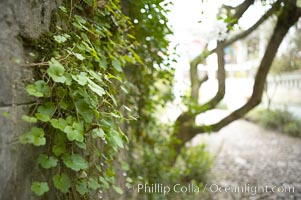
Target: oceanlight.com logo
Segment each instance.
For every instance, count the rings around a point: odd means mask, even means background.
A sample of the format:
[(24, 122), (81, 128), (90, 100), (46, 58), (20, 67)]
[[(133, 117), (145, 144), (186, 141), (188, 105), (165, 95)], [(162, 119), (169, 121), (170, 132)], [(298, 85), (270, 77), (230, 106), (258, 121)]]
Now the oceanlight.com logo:
[(262, 186), (256, 186), (248, 184), (245, 184), (241, 186), (221, 186), (217, 184), (206, 184), (203, 189), (203, 191), (208, 191), (212, 193), (220, 193), (224, 192), (229, 193), (246, 193), (251, 195), (255, 195), (261, 193), (293, 193), (295, 192), (295, 188), (292, 186), (283, 186), (285, 185), (277, 186), (266, 186), (268, 185)]
[(200, 187), (194, 184), (183, 185), (179, 184), (170, 185), (166, 185), (159, 183), (155, 183), (153, 184), (138, 184), (136, 188), (133, 188), (139, 193), (146, 193), (161, 194), (166, 195), (169, 193), (198, 193), (202, 192), (219, 193), (246, 193), (251, 195), (255, 195), (261, 193), (295, 193), (295, 188), (292, 186), (280, 185), (282, 186), (266, 186), (268, 185), (262, 186), (256, 186), (248, 184), (245, 184), (241, 186), (223, 186), (216, 184), (205, 184), (204, 187)]

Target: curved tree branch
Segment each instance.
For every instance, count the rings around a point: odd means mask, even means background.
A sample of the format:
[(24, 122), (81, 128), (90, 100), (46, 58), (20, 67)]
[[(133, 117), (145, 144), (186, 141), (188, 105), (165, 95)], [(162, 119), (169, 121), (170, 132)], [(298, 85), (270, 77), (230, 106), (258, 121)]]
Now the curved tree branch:
[[(194, 101), (198, 102), (198, 97), (199, 89), (201, 85), (199, 82), (197, 75), (196, 77), (197, 71), (197, 65), (213, 53), (217, 52), (217, 48), (214, 49), (210, 51), (205, 51), (194, 59), (191, 63), (190, 66), (190, 72), (191, 86), (192, 90), (191, 95)], [(280, 6), (281, 0), (278, 0), (278, 1), (274, 3), (270, 9), (255, 23), (249, 28), (230, 39), (225, 41), (223, 44), (223, 48), (224, 48), (232, 44), (237, 41), (246, 37), (254, 31), (264, 22), (274, 13), (278, 10)], [(214, 108), (219, 102), (223, 99), (225, 91), (225, 80), (218, 78), (218, 86), (219, 84), (218, 90), (215, 96), (210, 100), (197, 108), (193, 115), (196, 115), (207, 111)], [(218, 76), (221, 77), (223, 76)]]
[(198, 107), (194, 113), (192, 114), (195, 116), (200, 113), (204, 112), (213, 108), (224, 98), (225, 92), (225, 81), (226, 77), (225, 68), (224, 49), (225, 45), (224, 46), (224, 42), (218, 42), (216, 50), (217, 57), (218, 63), (217, 77), (218, 83), (218, 90), (216, 94), (212, 99)]
[(301, 16), (301, 12), (299, 8), (291, 1), (285, 3), (285, 8), (279, 17), (275, 28), (264, 55), (259, 66), (255, 79), (255, 83), (254, 83), (252, 96), (246, 104), (233, 112), (226, 117), (221, 120), (217, 123), (207, 126), (200, 126), (194, 127), (192, 131), (195, 134), (205, 132), (209, 130), (215, 132), (234, 121), (244, 116), (248, 112), (259, 104), (261, 101), (264, 89), (266, 78), (275, 56), (280, 45), (288, 31), (297, 21), (300, 16)]
[(254, 2), (256, 0), (246, 0), (243, 2), (235, 8), (235, 13), (232, 18), (234, 19), (238, 19), (237, 20), (229, 24), (231, 26), (232, 26), (237, 23), (237, 22), (248, 9)]
[(246, 37), (255, 30), (264, 22), (273, 14), (278, 10), (280, 6), (281, 0), (278, 0), (278, 1), (274, 3), (270, 9), (263, 15), (262, 16), (258, 21), (249, 28), (246, 30), (238, 34), (232, 38), (231, 38), (225, 42), (225, 46), (228, 46), (232, 44), (237, 41)]
[(199, 76), (197, 68), (198, 64), (204, 63), (205, 62), (207, 57), (213, 53), (213, 50), (212, 52), (207, 50), (208, 46), (208, 44), (206, 44), (206, 45), (203, 52), (195, 58), (190, 62), (190, 73), (191, 89), (191, 93), (190, 95), (193, 101), (197, 103), (198, 103), (199, 95), (199, 89), (202, 83), (203, 83), (208, 80), (208, 76), (206, 73), (206, 76), (200, 79)]
[[(175, 137), (181, 141), (175, 145), (175, 149), (178, 155), (183, 145), (188, 141), (195, 135), (194, 130), (193, 124), (195, 123), (195, 116), (193, 113), (189, 112), (184, 112), (186, 113), (183, 113), (177, 118), (176, 123), (176, 128), (174, 132)], [(224, 47), (223, 42), (218, 42), (216, 51), (218, 59), (218, 72), (219, 88), (223, 88), (223, 91), (220, 98), (224, 95), (225, 89), (225, 71), (224, 67), (225, 63), (224, 56)], [(218, 99), (215, 100), (218, 101)]]
[(204, 50), (202, 54), (201, 54), (190, 62), (190, 72), (191, 90), (191, 98), (196, 102), (198, 102), (199, 96), (199, 89), (202, 83), (206, 81), (205, 80), (203, 81), (199, 78), (198, 73), (197, 67), (200, 63), (204, 62), (209, 55), (213, 53)]
[[(191, 61), (190, 66), (190, 70), (191, 90), (191, 95), (192, 99), (196, 102), (198, 102), (198, 96), (199, 89), (201, 85), (202, 81), (200, 80), (198, 76), (197, 65), (201, 63), (210, 55), (216, 51), (216, 49), (209, 51), (206, 50), (198, 56)], [(245, 0), (245, 1), (236, 7), (235, 8), (235, 13), (233, 16), (234, 19), (238, 19), (229, 24), (229, 26), (232, 26), (237, 23), (237, 22), (246, 11), (254, 2), (256, 0)]]
[[(284, 5), (283, 9), (278, 19), (272, 35), (270, 39), (264, 55), (259, 66), (255, 79), (252, 96), (245, 105), (231, 113), (227, 116), (218, 122), (212, 125), (196, 126), (195, 125), (194, 117), (191, 117), (191, 114), (187, 112), (182, 114), (176, 121), (176, 125), (177, 129), (175, 129), (174, 136), (181, 141), (173, 146), (178, 154), (182, 147), (195, 136), (200, 133), (211, 132), (215, 132), (234, 121), (244, 116), (248, 112), (259, 104), (261, 100), (263, 94), (266, 78), (275, 56), (279, 47), (288, 31), (295, 23), (301, 15), (301, 11), (296, 5), (296, 1), (286, 1)], [(220, 57), (223, 54), (219, 54)]]

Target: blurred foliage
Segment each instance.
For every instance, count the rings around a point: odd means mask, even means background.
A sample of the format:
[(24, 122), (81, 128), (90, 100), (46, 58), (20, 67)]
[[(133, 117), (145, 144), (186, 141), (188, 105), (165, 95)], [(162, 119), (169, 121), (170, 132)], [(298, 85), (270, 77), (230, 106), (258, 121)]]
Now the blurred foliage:
[(207, 177), (208, 173), (209, 172), (213, 162), (211, 155), (206, 148), (206, 146), (204, 143), (197, 146), (195, 146), (184, 149), (180, 157), (176, 166), (179, 166), (182, 175), (184, 180), (183, 181), (187, 180), (188, 181), (195, 181), (199, 182), (204, 183), (207, 181)]
[(301, 137), (301, 120), (295, 117), (289, 112), (286, 110), (282, 110), (278, 109), (274, 110), (259, 109), (251, 112), (247, 117), (253, 121), (261, 125), (266, 128), (273, 130), (274, 130), (288, 134), (292, 136)]
[[(125, 72), (127, 78), (134, 86), (131, 95), (135, 97), (133, 102), (137, 103), (137, 113), (140, 118), (139, 123), (137, 120), (137, 127), (139, 130), (139, 124), (143, 125), (147, 125), (148, 121), (152, 118), (152, 113), (160, 106), (164, 106), (166, 102), (172, 99), (171, 87), (173, 83), (173, 75), (174, 69), (171, 67), (172, 61), (170, 57), (169, 46), (169, 42), (167, 39), (167, 35), (172, 33), (167, 24), (167, 11), (166, 6), (170, 5), (171, 3), (160, 0), (141, 0), (137, 1), (129, 0), (123, 0), (122, 3), (125, 14), (129, 16), (133, 22), (134, 28), (130, 30), (130, 34), (134, 37), (138, 44), (135, 48), (135, 51), (143, 62), (127, 65)], [(142, 126), (138, 132), (145, 128)], [(140, 123), (142, 119), (144, 123)]]
[[(191, 165), (173, 166), (172, 164), (176, 156), (173, 147), (176, 140), (171, 135), (173, 127), (170, 125), (160, 123), (160, 120), (156, 114), (157, 110), (163, 109), (167, 102), (173, 99), (172, 93), (173, 77), (174, 70), (172, 67), (173, 59), (175, 56), (175, 49), (170, 48), (167, 36), (172, 33), (168, 26), (167, 19), (168, 7), (172, 2), (160, 0), (122, 0), (123, 10), (132, 20), (134, 27), (129, 33), (137, 40), (138, 44), (135, 50), (143, 63), (128, 64), (125, 69), (126, 78), (132, 85), (127, 101), (131, 104), (130, 108), (135, 111), (137, 116), (139, 116), (137, 121), (132, 121), (126, 125), (125, 131), (128, 135), (129, 139), (129, 146), (128, 161), (130, 166), (129, 175), (133, 180), (134, 186), (140, 183), (146, 184), (159, 183), (166, 185), (170, 185), (174, 183), (180, 183), (184, 181), (190, 182), (192, 177), (187, 177), (188, 173), (200, 171), (199, 176), (193, 179), (199, 183), (205, 180), (201, 169), (207, 172), (210, 167), (210, 163), (204, 160), (207, 155), (204, 148), (198, 149), (197, 153), (193, 155), (189, 150), (190, 157), (185, 161), (193, 163)], [(179, 198), (179, 194), (171, 194), (173, 197), (160, 194), (149, 193), (144, 195), (135, 193), (130, 194), (132, 199), (171, 199)], [(183, 200), (188, 198), (186, 193), (186, 198), (182, 197)]]
[(199, 190), (202, 190), (207, 180), (213, 162), (213, 158), (206, 148), (205, 144), (197, 145), (199, 146), (188, 147), (184, 150), (182, 152), (173, 166), (170, 165), (170, 162), (173, 157), (171, 150), (166, 141), (161, 140), (161, 142), (152, 146), (140, 146), (140, 149), (135, 149), (134, 155), (136, 160), (133, 159), (130, 164), (132, 168), (130, 170), (132, 177), (137, 177), (134, 181), (134, 186), (141, 184), (147, 184), (149, 185), (158, 183), (171, 188), (171, 190), (168, 194), (154, 193), (137, 192), (137, 188), (134, 188), (133, 193), (128, 197), (132, 199), (152, 199), (156, 200), (179, 199), (194, 199), (202, 197), (203, 193), (201, 192), (182, 192), (178, 193), (173, 190), (173, 187), (177, 184), (184, 186), (193, 185), (197, 186)]

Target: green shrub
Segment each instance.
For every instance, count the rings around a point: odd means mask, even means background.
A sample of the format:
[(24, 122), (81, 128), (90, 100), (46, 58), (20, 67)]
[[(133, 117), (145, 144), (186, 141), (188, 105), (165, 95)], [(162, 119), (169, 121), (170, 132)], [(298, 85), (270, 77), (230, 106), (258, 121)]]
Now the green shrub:
[(283, 128), (283, 132), (293, 136), (300, 137), (301, 137), (301, 121), (292, 121), (294, 122), (290, 122), (286, 124)]
[(286, 133), (292, 136), (301, 136), (301, 121), (295, 117), (289, 112), (286, 110), (281, 110), (279, 109), (275, 110), (271, 110), (259, 109), (261, 110), (256, 110), (252, 112), (246, 117), (255, 122), (266, 128), (273, 130), (276, 130), (281, 132)]
[[(193, 147), (187, 147), (178, 158), (176, 163), (172, 166), (174, 153), (170, 148), (169, 145), (171, 141), (161, 136), (157, 138), (158, 142), (148, 145), (142, 142), (140, 147), (137, 147), (138, 143), (135, 143), (137, 151), (136, 152), (132, 152), (135, 156), (130, 164), (131, 166), (130, 177), (135, 177), (133, 185), (144, 184), (162, 184), (166, 186), (172, 187), (177, 184), (185, 186), (193, 184), (201, 190), (205, 184), (213, 162), (213, 158), (206, 148), (205, 144)], [(172, 190), (166, 195), (162, 193), (150, 193), (138, 192), (135, 190), (130, 199), (151, 199), (156, 200), (179, 199), (177, 200), (186, 199), (199, 199), (200, 195), (204, 195), (202, 192), (196, 193), (177, 193)], [(140, 148), (144, 151), (139, 150)]]
[(206, 144), (202, 144), (200, 145), (188, 148), (183, 151), (179, 162), (181, 166), (182, 174), (185, 179), (189, 181), (193, 180), (204, 183), (206, 182), (208, 173), (210, 171), (213, 161), (211, 154), (206, 150)]

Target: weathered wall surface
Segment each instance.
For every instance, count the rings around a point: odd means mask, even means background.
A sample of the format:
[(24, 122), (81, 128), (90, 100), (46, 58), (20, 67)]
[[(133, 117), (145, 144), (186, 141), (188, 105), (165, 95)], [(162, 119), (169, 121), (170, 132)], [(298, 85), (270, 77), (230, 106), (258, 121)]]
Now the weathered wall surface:
[[(15, 200), (34, 199), (30, 191), (30, 187), (32, 179), (32, 172), (35, 166), (34, 159), (36, 155), (35, 150), (29, 145), (23, 145), (18, 143), (18, 136), (26, 131), (30, 128), (28, 124), (22, 122), (21, 117), (23, 114), (27, 114), (30, 105), (33, 101), (25, 93), (24, 85), (31, 80), (33, 75), (32, 71), (29, 67), (19, 66), (29, 60), (31, 56), (28, 56), (29, 50), (24, 48), (24, 44), (20, 38), (30, 38), (34, 39), (39, 37), (42, 33), (48, 31), (50, 25), (52, 13), (56, 10), (56, 1), (52, 0), (0, 0), (0, 146), (0, 200)], [(4, 117), (3, 113), (9, 116)]]

